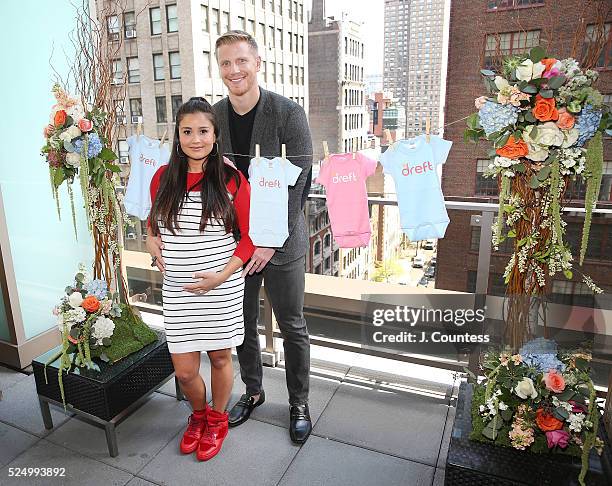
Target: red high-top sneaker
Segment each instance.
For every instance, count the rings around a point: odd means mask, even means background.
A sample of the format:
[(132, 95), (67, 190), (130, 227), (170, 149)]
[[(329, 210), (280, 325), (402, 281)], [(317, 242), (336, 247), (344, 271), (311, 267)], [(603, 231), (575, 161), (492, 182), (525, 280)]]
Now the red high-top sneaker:
[(201, 461), (205, 461), (210, 459), (216, 455), (220, 450), (224, 440), (228, 432), (228, 412), (218, 412), (211, 408), (208, 412), (206, 429), (204, 431), (200, 440), (197, 452), (197, 459)]
[(204, 414), (202, 417), (198, 417), (193, 413), (189, 416), (187, 428), (182, 437), (180, 444), (180, 451), (184, 454), (189, 454), (195, 451), (198, 447), (199, 442), (206, 428), (207, 417), (211, 409), (207, 403), (204, 410)]

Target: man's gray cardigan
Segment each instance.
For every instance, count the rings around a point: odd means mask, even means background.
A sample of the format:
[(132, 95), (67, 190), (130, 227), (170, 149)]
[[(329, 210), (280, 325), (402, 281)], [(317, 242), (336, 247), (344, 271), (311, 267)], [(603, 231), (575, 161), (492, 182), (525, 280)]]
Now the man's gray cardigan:
[[(303, 207), (310, 189), (312, 162), (312, 141), (306, 115), (301, 106), (285, 97), (264, 89), (260, 87), (260, 98), (255, 116), (250, 145), (250, 157), (255, 157), (255, 145), (260, 144), (260, 156), (269, 158), (281, 156), (281, 145), (286, 144), (286, 153), (291, 163), (303, 169), (295, 185), (289, 187), (288, 214), (288, 229), (289, 235), (282, 248), (278, 248), (269, 263), (280, 265), (291, 262), (305, 255), (309, 245), (309, 236), (303, 212)], [(228, 107), (229, 99), (226, 97), (213, 106), (219, 125), (220, 134), (219, 147), (223, 154), (233, 153), (230, 133)], [(230, 159), (234, 162), (234, 156), (226, 155)], [(301, 155), (301, 157), (291, 157), (295, 155)]]

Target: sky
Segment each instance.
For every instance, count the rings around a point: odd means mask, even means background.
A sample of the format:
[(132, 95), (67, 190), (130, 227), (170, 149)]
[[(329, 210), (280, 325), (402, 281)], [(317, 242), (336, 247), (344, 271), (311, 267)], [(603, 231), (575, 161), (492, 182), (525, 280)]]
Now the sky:
[[(375, 74), (382, 75), (383, 69), (384, 25), (384, 0), (326, 0), (326, 16), (333, 16), (337, 19), (342, 18), (342, 12), (349, 12), (349, 19), (363, 24), (362, 27), (362, 34), (366, 49), (365, 54), (365, 75), (371, 75)], [(311, 10), (312, 0), (308, 0), (305, 5)]]

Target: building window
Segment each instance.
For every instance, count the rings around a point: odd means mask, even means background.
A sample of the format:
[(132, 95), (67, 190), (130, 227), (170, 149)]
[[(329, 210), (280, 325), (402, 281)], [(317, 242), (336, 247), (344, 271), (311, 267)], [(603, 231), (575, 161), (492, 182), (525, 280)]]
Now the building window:
[(245, 17), (239, 16), (238, 19), (239, 26), (241, 30), (246, 31), (246, 21)]
[(217, 9), (213, 8), (212, 11), (212, 20), (211, 31), (219, 35), (221, 34), (220, 25), (220, 11)]
[(331, 244), (331, 237), (329, 233), (325, 235), (324, 240), (324, 248), (329, 248)]
[(278, 64), (279, 72), (279, 83), (281, 83), (281, 84), (285, 82), (284, 79), (284, 64), (280, 63)]
[(267, 41), (269, 46), (272, 47), (276, 46), (275, 45), (275, 29), (273, 26), (269, 26), (268, 29), (269, 33)]
[(289, 68), (289, 83), (292, 84), (294, 83), (294, 74), (293, 76), (294, 70), (294, 66), (290, 65)]
[(224, 11), (222, 14), (222, 32), (224, 33), (229, 31), (230, 21), (229, 12)]
[(179, 52), (169, 52), (170, 78), (173, 79), (181, 79), (181, 71), (180, 56)]
[(122, 84), (123, 82), (123, 69), (121, 60), (113, 60), (112, 63), (113, 77), (112, 84)]
[(163, 54), (153, 54), (154, 79), (156, 81), (163, 80), (165, 79)]
[(157, 35), (161, 34), (162, 30), (161, 15), (161, 11), (159, 7), (154, 7), (149, 9), (150, 19), (150, 25), (151, 35)]
[(477, 159), (476, 183), (476, 187), (475, 194), (485, 196), (498, 196), (499, 192), (498, 189), (497, 179), (490, 177), (484, 177), (484, 173), (486, 170), (490, 162), (489, 159)]
[(255, 36), (255, 21), (253, 20), (248, 20), (248, 33), (249, 33), (253, 36)]
[(529, 7), (544, 4), (544, 0), (488, 0), (487, 5), (487, 9), (492, 11), (504, 9), (509, 9), (525, 7)]
[(156, 107), (157, 123), (167, 123), (166, 96), (155, 97), (156, 103)]
[(119, 19), (117, 15), (112, 15), (107, 17), (107, 32), (111, 40), (119, 40), (119, 34), (120, 28)]
[(607, 23), (602, 26), (588, 25), (586, 32), (586, 37), (583, 56), (587, 54), (591, 54), (590, 50), (595, 49), (600, 46), (602, 47), (595, 65), (596, 68), (612, 68), (612, 23)]
[(204, 50), (203, 55), (203, 61), (204, 67), (203, 65), (203, 70), (205, 77), (211, 77), (211, 59), (210, 52)]
[(204, 5), (201, 5), (201, 25), (202, 31), (207, 32), (209, 31), (209, 13), (208, 6)]
[(538, 46), (540, 41), (540, 30), (534, 30), (532, 31), (514, 32), (508, 33), (487, 35), (485, 44), (484, 65), (487, 68), (497, 68), (500, 61), (498, 58), (499, 55), (504, 56), (517, 55), (528, 51), (533, 47)]
[(278, 27), (276, 34), (276, 48), (282, 50), (283, 48), (283, 39), (282, 30), (279, 28)]
[(300, 84), (303, 85), (304, 85), (304, 67), (300, 67)]
[(175, 121), (178, 110), (182, 104), (182, 95), (172, 95), (171, 97), (172, 113), (172, 117), (173, 121)]
[(142, 103), (141, 98), (131, 98), (130, 101), (130, 108), (131, 116), (133, 117), (138, 116), (142, 116)]
[(315, 242), (314, 247), (314, 256), (317, 256), (321, 254), (321, 243), (319, 240)]
[(258, 25), (257, 39), (260, 41), (261, 47), (265, 47), (266, 43), (266, 33), (265, 24), (260, 22)]
[(118, 154), (120, 158), (120, 160), (124, 158), (129, 156), (129, 146), (126, 140), (118, 140)]
[(603, 165), (603, 169), (602, 178), (599, 195), (599, 201), (612, 201), (612, 161), (604, 161)]
[(327, 271), (331, 269), (331, 259), (329, 256), (325, 258), (324, 263), (324, 270)]
[(177, 5), (175, 4), (173, 5), (166, 5), (166, 10), (167, 32), (178, 32), (178, 18)]
[(139, 62), (137, 57), (131, 57), (127, 59), (128, 79), (128, 83), (136, 83), (140, 82), (139, 66)]
[(271, 81), (272, 83), (276, 83), (276, 63), (272, 62), (270, 62), (270, 75)]
[(136, 38), (136, 19), (135, 14), (132, 10), (132, 12), (126, 12), (123, 14), (124, 26), (124, 34), (126, 38)]

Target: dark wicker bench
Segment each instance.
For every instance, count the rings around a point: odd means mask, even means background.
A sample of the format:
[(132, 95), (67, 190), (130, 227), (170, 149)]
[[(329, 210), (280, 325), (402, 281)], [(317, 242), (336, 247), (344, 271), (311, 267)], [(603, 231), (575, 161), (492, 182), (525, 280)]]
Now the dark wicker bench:
[[(455, 419), (446, 463), (445, 486), (577, 486), (581, 463), (580, 458), (557, 454), (537, 454), (510, 448), (493, 446), (488, 444), (470, 440), (471, 422), (472, 385), (463, 382), (460, 388)], [(598, 456), (595, 451), (591, 451), (588, 474), (585, 481), (588, 486), (609, 486), (612, 482), (612, 452), (604, 428), (600, 425), (599, 436), (604, 440), (605, 446), (603, 456)]]
[[(115, 427), (145, 402), (152, 393), (172, 378), (174, 371), (164, 333), (156, 331), (160, 339), (135, 353), (112, 365), (97, 361), (100, 371), (77, 368), (72, 372), (63, 375), (63, 384), (66, 401), (66, 410), (105, 429), (109, 453), (112, 458), (118, 455)], [(32, 364), (43, 421), (46, 429), (53, 429), (53, 424), (48, 404), (52, 404), (64, 410), (58, 379), (58, 359), (46, 366), (47, 384), (44, 375), (45, 362), (60, 349), (55, 348), (33, 360)], [(184, 399), (175, 380), (177, 400)]]

